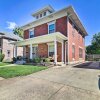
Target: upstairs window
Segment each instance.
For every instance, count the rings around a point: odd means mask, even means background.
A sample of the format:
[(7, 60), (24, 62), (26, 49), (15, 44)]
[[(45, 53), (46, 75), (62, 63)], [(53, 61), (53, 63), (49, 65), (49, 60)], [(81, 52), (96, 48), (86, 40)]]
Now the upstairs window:
[(75, 58), (75, 45), (72, 45), (72, 58)]
[(83, 51), (80, 47), (79, 50), (79, 58), (83, 58)]
[(36, 18), (37, 19), (40, 17), (37, 15)]
[(42, 17), (42, 14), (40, 14), (40, 17)]
[(49, 33), (54, 33), (55, 31), (55, 23), (53, 22), (51, 23), (49, 23), (48, 26), (48, 33), (51, 34)]
[(43, 15), (46, 16), (46, 12), (44, 12)]
[(29, 30), (29, 37), (32, 38), (34, 37), (34, 30)]

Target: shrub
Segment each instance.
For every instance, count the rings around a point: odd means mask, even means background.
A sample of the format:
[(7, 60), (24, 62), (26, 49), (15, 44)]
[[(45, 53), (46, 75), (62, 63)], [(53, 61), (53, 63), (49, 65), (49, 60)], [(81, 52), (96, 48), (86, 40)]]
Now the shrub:
[(17, 60), (18, 59), (14, 57), (12, 58), (13, 62), (16, 62)]
[(41, 62), (41, 58), (37, 57), (33, 59), (33, 62), (36, 63), (40, 63)]
[(0, 53), (0, 62), (2, 62), (5, 56), (4, 54)]
[(45, 58), (45, 62), (50, 62), (50, 58)]
[(17, 60), (22, 60), (22, 56), (17, 56)]

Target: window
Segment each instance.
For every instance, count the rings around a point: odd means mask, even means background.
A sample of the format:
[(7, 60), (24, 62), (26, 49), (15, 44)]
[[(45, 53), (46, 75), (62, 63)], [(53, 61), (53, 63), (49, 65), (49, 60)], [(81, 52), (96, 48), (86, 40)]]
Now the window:
[(29, 37), (32, 38), (34, 37), (34, 30), (30, 30), (29, 33)]
[(54, 45), (48, 45), (48, 55), (51, 57), (53, 57), (54, 53)]
[(37, 15), (36, 18), (37, 19), (40, 17)]
[(10, 50), (7, 50), (7, 54), (9, 58), (10, 56)]
[(40, 17), (42, 17), (42, 14), (40, 14)]
[(46, 16), (46, 12), (44, 12), (43, 15)]
[(79, 58), (83, 58), (83, 51), (80, 47), (79, 50)]
[(54, 33), (55, 31), (55, 23), (51, 23), (50, 25), (49, 23), (48, 29), (48, 33)]
[(72, 58), (75, 58), (75, 45), (73, 45), (72, 48)]

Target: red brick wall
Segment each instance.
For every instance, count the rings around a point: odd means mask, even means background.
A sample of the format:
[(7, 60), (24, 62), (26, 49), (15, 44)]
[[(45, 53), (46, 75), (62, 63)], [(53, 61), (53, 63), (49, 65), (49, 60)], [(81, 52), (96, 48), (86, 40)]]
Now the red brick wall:
[(61, 18), (60, 18), (56, 20), (56, 30), (57, 32), (61, 32), (63, 35), (67, 36), (67, 17), (66, 16)]
[(24, 33), (24, 39), (28, 39), (29, 37), (29, 30), (25, 30)]
[(62, 44), (58, 42), (57, 43), (57, 60), (58, 62), (62, 61)]
[[(66, 36), (67, 36), (67, 17), (66, 16), (64, 17), (60, 18), (56, 20), (56, 32), (60, 32)], [(35, 36), (39, 36), (43, 35), (48, 34), (48, 24), (46, 23), (35, 27), (34, 30), (34, 34)], [(29, 30), (25, 30), (24, 33), (24, 39), (30, 38), (29, 37)]]
[(48, 57), (48, 45), (45, 43), (41, 44), (38, 44), (38, 55), (42, 57)]
[[(84, 46), (85, 48), (84, 39), (82, 36), (83, 35), (78, 34), (80, 33), (75, 29), (75, 32), (73, 37), (72, 31), (73, 31), (72, 25), (69, 21), (68, 23), (68, 36), (69, 50), (69, 60), (70, 62), (73, 61), (72, 54), (72, 45), (75, 44), (75, 61), (78, 61), (79, 59), (79, 47), (82, 47), (83, 49), (83, 53), (84, 51), (83, 57), (85, 54)], [(85, 59), (84, 56), (83, 59)], [(80, 39), (79, 37), (80, 36)]]
[(40, 25), (34, 28), (34, 34), (35, 36), (39, 36), (43, 35), (48, 34), (48, 27), (47, 23)]

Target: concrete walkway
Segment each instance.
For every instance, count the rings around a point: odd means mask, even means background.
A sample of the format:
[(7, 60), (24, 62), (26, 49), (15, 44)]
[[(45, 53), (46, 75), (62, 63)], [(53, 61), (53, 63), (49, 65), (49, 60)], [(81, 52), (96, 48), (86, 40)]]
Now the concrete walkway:
[(0, 100), (100, 100), (100, 92), (99, 88), (100, 82), (99, 76), (100, 74), (100, 70), (88, 69), (76, 68), (72, 68), (65, 66), (67, 67), (60, 67), (52, 68), (26, 76), (22, 77), (13, 78), (5, 80), (0, 81)]

